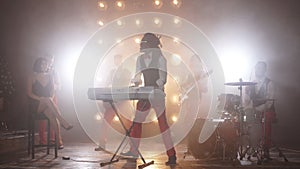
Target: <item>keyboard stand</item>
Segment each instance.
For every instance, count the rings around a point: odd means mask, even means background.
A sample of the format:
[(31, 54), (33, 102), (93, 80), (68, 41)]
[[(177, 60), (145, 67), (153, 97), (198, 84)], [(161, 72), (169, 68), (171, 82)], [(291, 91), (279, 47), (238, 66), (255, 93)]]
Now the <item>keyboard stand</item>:
[(154, 160), (151, 161), (147, 163), (146, 162), (141, 153), (137, 147), (134, 143), (131, 137), (130, 138), (130, 133), (132, 129), (135, 124), (134, 120), (132, 123), (132, 124), (129, 129), (126, 128), (123, 121), (122, 120), (115, 106), (115, 105), (112, 100), (107, 101), (109, 102), (118, 118), (122, 126), (126, 133), (126, 134), (118, 147), (112, 157), (109, 162), (101, 162), (100, 165), (102, 167), (112, 164), (119, 161), (119, 158), (114, 159), (117, 155), (117, 154), (124, 143), (127, 137), (128, 137), (135, 149), (138, 153), (138, 154), (143, 162), (143, 164), (138, 166), (139, 169), (141, 169), (153, 164), (154, 164)]

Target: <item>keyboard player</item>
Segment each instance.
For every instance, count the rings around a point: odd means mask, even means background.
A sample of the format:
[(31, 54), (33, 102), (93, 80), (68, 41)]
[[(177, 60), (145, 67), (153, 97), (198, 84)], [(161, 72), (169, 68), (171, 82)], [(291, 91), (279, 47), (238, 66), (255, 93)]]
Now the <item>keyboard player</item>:
[(157, 100), (139, 100), (137, 104), (137, 109), (134, 120), (132, 129), (129, 136), (138, 139), (133, 139), (133, 142), (130, 142), (130, 151), (121, 154), (121, 155), (136, 158), (138, 157), (138, 153), (136, 148), (139, 147), (142, 129), (142, 125), (148, 115), (151, 108), (155, 110), (163, 140), (166, 148), (166, 153), (168, 156), (168, 161), (164, 164), (168, 165), (172, 165), (176, 164), (176, 153), (170, 133), (169, 126), (167, 122), (165, 108), (165, 100), (164, 85), (166, 84), (167, 76), (167, 67), (166, 60), (162, 53), (160, 49), (161, 45), (159, 37), (151, 33), (146, 33), (143, 37), (140, 44), (140, 52), (144, 53), (137, 58), (136, 67), (136, 74), (132, 81), (136, 86), (140, 85), (142, 81), (141, 78), (143, 74), (144, 86), (151, 86), (157, 88), (158, 92), (164, 96)]

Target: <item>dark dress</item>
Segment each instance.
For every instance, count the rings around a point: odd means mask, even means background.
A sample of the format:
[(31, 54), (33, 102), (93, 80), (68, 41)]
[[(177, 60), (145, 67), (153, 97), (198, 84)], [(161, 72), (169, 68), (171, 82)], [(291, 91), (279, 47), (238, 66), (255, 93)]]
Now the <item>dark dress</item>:
[[(54, 87), (53, 84), (53, 77), (52, 79), (50, 75), (49, 78), (49, 82), (44, 87), (37, 79), (32, 85), (32, 93), (36, 95), (36, 96), (43, 97), (50, 97)], [(30, 98), (29, 99), (29, 108), (30, 112), (35, 112), (36, 114), (39, 104), (39, 100), (34, 99)]]

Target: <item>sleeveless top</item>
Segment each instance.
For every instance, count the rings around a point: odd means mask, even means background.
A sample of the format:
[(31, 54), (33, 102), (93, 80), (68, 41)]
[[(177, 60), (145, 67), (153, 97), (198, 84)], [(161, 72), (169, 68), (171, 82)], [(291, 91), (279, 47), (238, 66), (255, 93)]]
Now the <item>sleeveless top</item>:
[[(161, 69), (158, 68), (159, 62), (159, 60), (162, 56), (164, 60), (165, 58), (159, 53), (153, 52), (152, 60), (151, 61), (148, 67), (146, 66), (145, 61), (143, 55), (140, 56), (141, 62), (141, 67), (142, 71), (141, 71), (143, 75), (144, 79), (145, 86), (151, 86), (158, 87), (158, 84), (157, 86), (156, 81), (160, 78), (159, 74), (159, 70)], [(164, 73), (166, 73), (165, 71)]]
[[(52, 92), (54, 88), (53, 82), (53, 78), (49, 75), (49, 79), (48, 83), (44, 86), (36, 79), (34, 83), (32, 85), (32, 93), (40, 97), (50, 97)], [(39, 104), (39, 101), (31, 98), (29, 100), (30, 107), (30, 111), (32, 112), (36, 112), (38, 108)]]
[[(255, 86), (251, 86), (250, 91), (250, 97), (253, 101), (253, 106), (257, 107), (258, 106), (266, 103), (266, 96), (268, 88), (268, 85), (271, 80), (267, 78), (266, 78), (263, 83), (261, 87), (258, 92), (255, 92)], [(269, 110), (266, 111), (275, 112), (275, 108), (274, 103), (273, 103)]]

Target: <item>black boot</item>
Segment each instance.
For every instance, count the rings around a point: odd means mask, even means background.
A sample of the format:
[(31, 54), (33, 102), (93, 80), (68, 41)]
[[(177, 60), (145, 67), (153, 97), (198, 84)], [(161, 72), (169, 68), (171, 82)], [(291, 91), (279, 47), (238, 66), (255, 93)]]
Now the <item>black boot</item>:
[(170, 155), (167, 162), (164, 163), (167, 165), (176, 165), (176, 159), (177, 159), (175, 155), (171, 156)]

